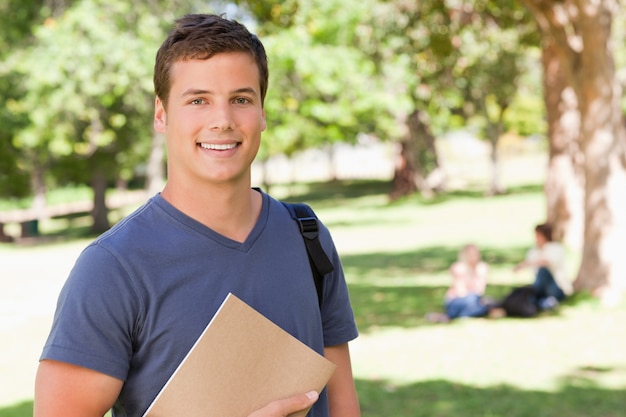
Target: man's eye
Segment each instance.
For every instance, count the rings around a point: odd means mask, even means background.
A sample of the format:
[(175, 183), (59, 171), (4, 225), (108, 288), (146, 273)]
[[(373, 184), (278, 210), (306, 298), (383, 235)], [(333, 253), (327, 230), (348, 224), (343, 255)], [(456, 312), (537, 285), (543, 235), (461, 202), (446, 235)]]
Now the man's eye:
[(238, 104), (245, 104), (249, 102), (249, 100), (248, 99), (243, 97), (238, 97), (240, 98), (236, 98), (235, 101)]
[(195, 99), (191, 101), (191, 104), (198, 105), (198, 104), (202, 104), (203, 102), (203, 100), (201, 99)]

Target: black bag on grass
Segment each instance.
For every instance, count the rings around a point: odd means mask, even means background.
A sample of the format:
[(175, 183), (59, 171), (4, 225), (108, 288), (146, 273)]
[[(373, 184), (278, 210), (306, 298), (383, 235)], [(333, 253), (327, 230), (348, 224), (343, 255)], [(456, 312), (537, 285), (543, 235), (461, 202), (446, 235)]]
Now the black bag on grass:
[(502, 300), (502, 307), (506, 312), (507, 316), (516, 317), (522, 317), (527, 318), (534, 317), (538, 314), (538, 310), (536, 302), (537, 298), (537, 293), (533, 286), (527, 285), (528, 286), (516, 287)]

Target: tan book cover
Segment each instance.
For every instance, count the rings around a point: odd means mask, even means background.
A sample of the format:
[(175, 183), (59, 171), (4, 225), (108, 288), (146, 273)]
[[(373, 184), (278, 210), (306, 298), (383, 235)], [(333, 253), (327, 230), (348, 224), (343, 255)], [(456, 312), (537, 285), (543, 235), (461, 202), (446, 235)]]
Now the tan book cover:
[[(233, 294), (229, 294), (216, 314), (146, 412), (143, 417), (244, 417), (274, 400), (314, 390), (320, 393), (335, 369), (335, 365), (266, 318)], [(304, 417), (308, 410), (292, 414), (293, 417)]]

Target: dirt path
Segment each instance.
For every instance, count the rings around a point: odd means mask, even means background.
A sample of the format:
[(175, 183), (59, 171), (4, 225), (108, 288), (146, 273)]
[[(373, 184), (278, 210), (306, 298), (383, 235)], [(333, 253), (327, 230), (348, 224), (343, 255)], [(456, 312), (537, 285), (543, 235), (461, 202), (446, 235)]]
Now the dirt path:
[(51, 323), (58, 294), (63, 283), (78, 254), (85, 245), (86, 241), (17, 249), (9, 245), (0, 245), (0, 342), (0, 406), (14, 404), (23, 400), (33, 399), (33, 385), (38, 359)]

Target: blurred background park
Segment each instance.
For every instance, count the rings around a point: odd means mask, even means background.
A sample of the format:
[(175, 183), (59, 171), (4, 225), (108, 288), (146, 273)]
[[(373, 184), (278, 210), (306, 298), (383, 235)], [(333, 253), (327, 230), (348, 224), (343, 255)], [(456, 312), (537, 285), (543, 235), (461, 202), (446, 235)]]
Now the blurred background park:
[[(626, 304), (622, 298), (626, 285), (626, 99), (626, 13), (619, 1), (475, 0), (256, 0), (218, 1), (176, 0), (0, 0), (0, 339), (0, 417), (32, 416), (32, 388), (37, 360), (50, 325), (58, 292), (81, 248), (163, 186), (166, 161), (163, 138), (152, 130), (152, 69), (155, 52), (174, 18), (184, 13), (213, 11), (245, 22), (263, 39), (270, 60), (270, 85), (266, 102), (268, 126), (253, 172), (254, 183), (279, 198), (310, 203), (332, 232), (343, 260), (361, 336), (352, 346), (356, 382), (364, 416), (476, 416), (493, 417), (579, 416), (618, 417), (626, 414)], [(555, 226), (556, 235), (568, 248), (569, 272), (578, 292), (556, 311), (533, 319), (476, 319), (436, 325), (425, 321), (425, 313), (440, 310), (449, 279), (447, 269), (464, 243), (476, 242), (491, 267), (487, 294), (497, 298), (532, 277), (511, 272), (533, 241), (533, 225), (548, 220)]]

